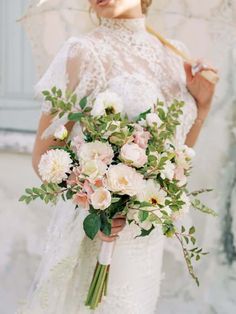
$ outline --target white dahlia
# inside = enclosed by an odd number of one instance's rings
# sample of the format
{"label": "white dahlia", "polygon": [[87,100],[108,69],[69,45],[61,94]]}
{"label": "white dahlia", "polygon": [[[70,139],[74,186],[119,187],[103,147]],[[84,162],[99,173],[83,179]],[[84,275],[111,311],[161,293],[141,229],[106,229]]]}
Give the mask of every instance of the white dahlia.
{"label": "white dahlia", "polygon": [[39,173],[43,180],[47,182],[54,183],[60,183],[65,179],[67,178],[67,174],[70,173],[70,169],[72,162],[72,161],[69,154],[65,151],[60,149],[56,149],[54,150],[50,150],[43,154],[40,160],[38,167]]}

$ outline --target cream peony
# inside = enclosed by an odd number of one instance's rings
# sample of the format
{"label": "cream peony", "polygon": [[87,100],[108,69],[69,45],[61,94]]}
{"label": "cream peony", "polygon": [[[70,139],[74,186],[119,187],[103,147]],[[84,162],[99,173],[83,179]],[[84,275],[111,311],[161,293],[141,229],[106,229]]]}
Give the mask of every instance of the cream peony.
{"label": "cream peony", "polygon": [[101,142],[99,141],[94,141],[96,142],[84,143],[80,146],[80,147],[78,151],[78,156],[81,163],[83,163],[90,160],[98,159],[107,164],[111,163],[114,156],[113,150],[110,144]]}
{"label": "cream peony", "polygon": [[68,135],[68,132],[65,126],[63,125],[62,125],[58,127],[55,132],[54,135],[55,138],[62,140],[66,139]]}
{"label": "cream peony", "polygon": [[105,173],[107,169],[107,165],[103,162],[100,160],[95,159],[93,160],[89,160],[83,163],[81,169],[82,169],[82,173],[87,176],[90,180],[94,180],[102,177]]}
{"label": "cream peony", "polygon": [[122,146],[120,153],[120,157],[125,163],[129,163],[128,164],[138,168],[142,167],[147,161],[147,156],[145,150],[143,149],[138,145],[134,143],[130,143]]}
{"label": "cream peony", "polygon": [[146,116],[146,121],[148,126],[152,127],[156,125],[158,127],[160,127],[162,123],[163,123],[159,117],[156,113],[148,113]]}
{"label": "cream peony", "polygon": [[[162,205],[164,205],[167,194],[160,186],[157,182],[152,179],[148,179],[150,180],[146,180],[142,190],[137,194],[137,200],[143,202],[143,201],[148,202],[155,206]],[[155,210],[153,209],[155,208],[150,206],[150,208],[146,208],[145,206],[145,210]]]}
{"label": "cream peony", "polygon": [[72,161],[69,154],[65,151],[60,149],[56,149],[54,150],[50,150],[43,154],[39,163],[38,167],[39,173],[42,178],[43,181],[54,183],[60,183],[65,179],[66,179],[68,175],[67,174],[71,172],[70,169],[72,162]]}
{"label": "cream peony", "polygon": [[143,185],[143,176],[138,173],[137,173],[135,169],[124,164],[120,163],[121,164],[110,166],[107,172],[107,178],[106,182],[107,188],[111,191],[122,195],[126,194],[132,196],[136,195],[142,187]]}
{"label": "cream peony", "polygon": [[93,107],[91,113],[94,116],[101,116],[107,113],[118,113],[122,112],[123,108],[123,104],[121,98],[115,93],[111,91],[107,90],[106,91],[99,94],[98,95],[93,105]]}
{"label": "cream peony", "polygon": [[102,187],[101,187],[97,189],[96,189],[94,193],[92,194],[90,198],[91,198],[91,203],[94,208],[97,209],[103,210],[107,208],[111,205],[111,194],[106,188]]}

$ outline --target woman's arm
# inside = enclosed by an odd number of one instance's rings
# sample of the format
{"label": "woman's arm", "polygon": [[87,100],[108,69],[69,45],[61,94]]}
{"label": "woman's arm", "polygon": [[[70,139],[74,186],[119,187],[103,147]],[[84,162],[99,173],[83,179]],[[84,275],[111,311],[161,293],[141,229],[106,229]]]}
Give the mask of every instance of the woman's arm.
{"label": "woman's arm", "polygon": [[186,74],[186,85],[190,93],[196,101],[198,112],[197,117],[191,129],[187,135],[186,139],[185,144],[191,147],[195,145],[205,120],[207,117],[211,108],[213,98],[215,91],[215,85],[207,80],[201,75],[201,71],[207,70],[211,70],[217,73],[218,72],[215,68],[209,67],[203,67],[202,61],[199,61],[199,66],[200,64],[199,70],[193,77],[192,72],[192,66],[185,61],[184,66]]}
{"label": "woman's arm", "polygon": [[[32,159],[32,165],[37,175],[40,177],[38,170],[38,166],[41,156],[48,150],[51,145],[55,145],[55,140],[52,136],[46,139],[42,139],[41,136],[45,130],[49,127],[54,116],[49,113],[42,113],[40,118],[33,150]],[[74,54],[70,54],[69,51],[68,56],[66,63],[66,68],[65,79],[67,79],[66,90],[73,92],[79,83],[78,75],[79,71],[80,62],[79,61],[78,55]],[[65,126],[67,129],[69,134],[75,122],[68,122]],[[59,147],[64,145],[63,141],[58,140],[56,143]]]}
{"label": "woman's arm", "polygon": [[201,131],[203,125],[207,117],[208,113],[209,112],[204,113],[199,112],[199,110],[198,109],[198,114],[196,119],[195,120],[193,125],[192,126],[192,127],[187,135],[185,143],[187,146],[192,147],[194,146],[198,138]]}

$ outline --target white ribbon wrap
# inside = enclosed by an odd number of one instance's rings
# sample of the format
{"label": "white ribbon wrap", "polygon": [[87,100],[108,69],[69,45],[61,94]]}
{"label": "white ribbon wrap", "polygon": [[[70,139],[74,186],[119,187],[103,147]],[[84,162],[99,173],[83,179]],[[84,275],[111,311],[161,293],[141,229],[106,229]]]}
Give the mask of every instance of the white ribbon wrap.
{"label": "white ribbon wrap", "polygon": [[113,251],[115,246],[115,241],[111,242],[107,242],[103,241],[101,247],[98,258],[98,262],[103,265],[110,265],[112,260]]}

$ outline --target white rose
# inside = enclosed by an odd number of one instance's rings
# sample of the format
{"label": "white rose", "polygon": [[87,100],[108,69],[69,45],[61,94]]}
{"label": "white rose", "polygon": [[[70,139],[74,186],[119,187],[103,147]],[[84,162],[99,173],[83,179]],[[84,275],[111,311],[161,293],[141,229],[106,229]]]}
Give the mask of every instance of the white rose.
{"label": "white rose", "polygon": [[138,168],[142,167],[147,161],[147,156],[145,150],[138,145],[134,143],[130,143],[122,146],[120,154],[121,159],[131,165]]}
{"label": "white rose", "polygon": [[112,148],[110,144],[109,143],[105,143],[98,141],[94,141],[96,142],[84,143],[80,146],[80,147],[78,151],[78,156],[80,160],[81,163],[91,160],[98,159],[107,164],[111,163],[114,156],[114,153]]}
{"label": "white rose", "polygon": [[122,195],[126,194],[132,196],[136,195],[139,190],[142,189],[143,181],[143,176],[138,173],[137,173],[135,169],[124,164],[120,163],[121,164],[110,166],[107,172],[107,178],[106,182],[108,189],[114,192]]}
{"label": "white rose", "polygon": [[106,188],[102,187],[101,187],[97,189],[96,189],[94,193],[91,196],[91,202],[92,206],[96,209],[104,210],[110,206],[111,204],[111,194]]}
{"label": "white rose", "polygon": [[166,178],[170,180],[173,180],[175,172],[175,165],[169,160],[168,159],[165,163],[164,167],[161,171],[160,169],[161,177],[162,179],[166,179]]}
{"label": "white rose", "polygon": [[[163,205],[165,204],[165,202],[167,194],[160,186],[157,182],[152,179],[148,179],[150,180],[146,180],[142,190],[137,194],[137,200],[143,202],[143,201],[148,202],[154,206]],[[145,207],[145,210],[152,210],[155,208],[151,206],[149,207],[151,208]]]}
{"label": "white rose", "polygon": [[89,160],[83,163],[82,166],[82,173],[87,176],[92,180],[97,179],[103,176],[105,173],[107,169],[107,165],[103,162],[100,160],[95,159],[93,160]]}
{"label": "white rose", "polygon": [[70,170],[72,163],[72,161],[69,154],[65,151],[60,149],[56,149],[54,150],[50,150],[44,154],[42,156],[39,163],[38,167],[39,173],[42,178],[43,181],[54,183],[60,183],[65,179],[66,179],[68,175],[67,174],[71,172]]}
{"label": "white rose", "polygon": [[162,123],[163,123],[159,117],[156,113],[148,113],[146,116],[146,121],[148,126],[153,127],[155,124],[158,127],[160,127]]}
{"label": "white rose", "polygon": [[123,108],[123,104],[121,98],[115,93],[111,91],[107,90],[106,91],[99,94],[97,96],[93,105],[93,107],[91,113],[94,116],[101,116],[107,113],[118,113],[122,112]]}
{"label": "white rose", "polygon": [[54,137],[58,139],[63,140],[66,138],[67,138],[68,134],[68,132],[65,126],[64,125],[60,125],[62,126],[59,126],[56,130],[54,134]]}

